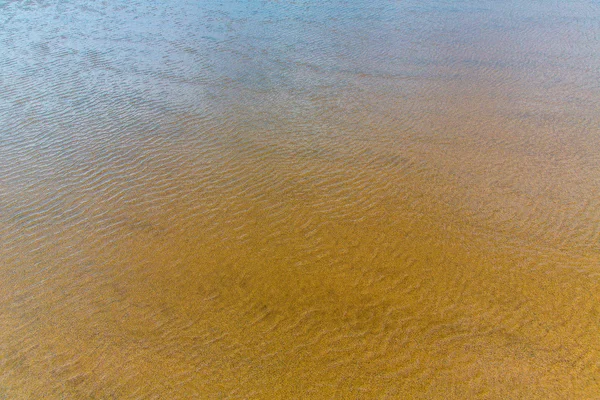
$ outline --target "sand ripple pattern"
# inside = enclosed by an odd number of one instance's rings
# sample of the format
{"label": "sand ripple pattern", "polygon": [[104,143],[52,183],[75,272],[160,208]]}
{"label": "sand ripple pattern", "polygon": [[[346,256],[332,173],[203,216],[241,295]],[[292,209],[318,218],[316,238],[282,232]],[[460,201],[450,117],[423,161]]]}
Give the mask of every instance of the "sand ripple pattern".
{"label": "sand ripple pattern", "polygon": [[0,398],[263,399],[284,398],[597,398],[600,388],[600,38],[600,7],[593,2],[402,1],[178,1],[0,0]]}

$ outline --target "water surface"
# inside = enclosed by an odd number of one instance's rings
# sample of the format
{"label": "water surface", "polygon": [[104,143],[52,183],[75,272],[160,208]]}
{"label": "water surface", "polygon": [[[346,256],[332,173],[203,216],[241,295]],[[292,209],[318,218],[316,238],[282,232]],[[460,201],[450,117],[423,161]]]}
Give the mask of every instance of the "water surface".
{"label": "water surface", "polygon": [[600,4],[590,1],[247,1],[0,0],[0,398],[172,398],[597,398],[600,388]]}

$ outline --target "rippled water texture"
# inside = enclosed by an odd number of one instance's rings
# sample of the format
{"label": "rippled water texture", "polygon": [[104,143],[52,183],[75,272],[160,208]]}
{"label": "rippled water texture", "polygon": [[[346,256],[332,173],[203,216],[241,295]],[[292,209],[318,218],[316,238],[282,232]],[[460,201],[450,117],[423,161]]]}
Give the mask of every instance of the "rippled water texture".
{"label": "rippled water texture", "polygon": [[367,398],[600,398],[600,3],[590,1],[437,1],[351,0],[248,1],[0,0],[0,398],[12,399]]}

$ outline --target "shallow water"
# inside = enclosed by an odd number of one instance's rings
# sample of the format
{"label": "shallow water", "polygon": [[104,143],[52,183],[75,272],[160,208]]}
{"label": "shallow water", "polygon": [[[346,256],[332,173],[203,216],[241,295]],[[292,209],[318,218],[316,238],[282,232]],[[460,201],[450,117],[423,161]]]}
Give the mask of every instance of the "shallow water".
{"label": "shallow water", "polygon": [[599,398],[600,392],[600,4],[590,1],[240,1],[4,1],[0,2],[0,398],[208,398]]}

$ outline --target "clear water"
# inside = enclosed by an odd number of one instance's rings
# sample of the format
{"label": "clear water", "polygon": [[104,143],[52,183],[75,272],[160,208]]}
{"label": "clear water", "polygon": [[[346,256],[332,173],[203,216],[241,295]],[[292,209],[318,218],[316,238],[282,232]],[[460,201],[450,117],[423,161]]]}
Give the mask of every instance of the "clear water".
{"label": "clear water", "polygon": [[592,1],[257,1],[0,0],[0,399],[207,398],[594,398],[600,396],[600,4]]}

